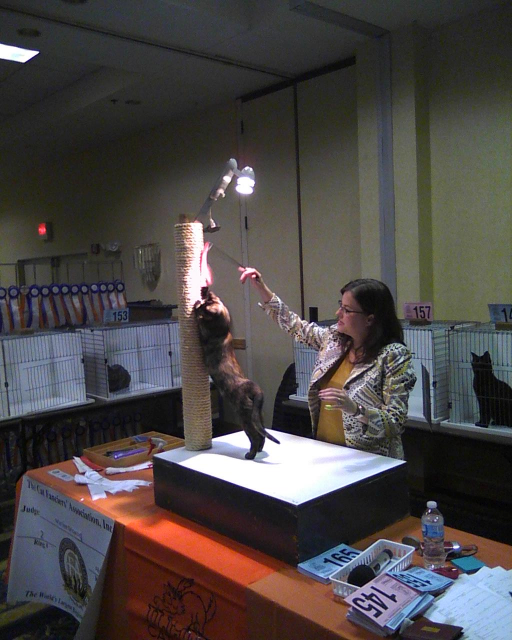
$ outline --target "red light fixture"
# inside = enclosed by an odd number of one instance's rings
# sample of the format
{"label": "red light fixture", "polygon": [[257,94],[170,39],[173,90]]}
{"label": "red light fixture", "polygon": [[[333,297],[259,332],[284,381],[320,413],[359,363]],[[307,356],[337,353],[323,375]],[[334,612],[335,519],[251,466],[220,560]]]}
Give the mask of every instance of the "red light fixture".
{"label": "red light fixture", "polygon": [[38,224],[38,235],[41,240],[48,241],[52,240],[52,222],[42,222]]}

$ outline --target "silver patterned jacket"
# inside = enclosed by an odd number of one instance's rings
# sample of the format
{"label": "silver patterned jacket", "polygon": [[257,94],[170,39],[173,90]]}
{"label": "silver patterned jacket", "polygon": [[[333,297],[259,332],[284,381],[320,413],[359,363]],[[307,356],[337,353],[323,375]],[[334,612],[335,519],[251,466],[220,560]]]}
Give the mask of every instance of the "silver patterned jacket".
{"label": "silver patterned jacket", "polygon": [[[343,422],[347,447],[400,459],[405,458],[401,438],[407,417],[409,394],[416,381],[410,351],[401,343],[392,343],[383,347],[373,362],[355,365],[343,388],[350,398],[367,409],[368,425],[343,411]],[[321,381],[328,371],[339,364],[347,351],[347,338],[337,331],[336,325],[326,327],[305,321],[289,309],[275,293],[268,303],[260,305],[273,320],[296,340],[319,351],[311,378],[308,396],[308,403],[311,416],[313,437],[316,437],[320,411],[320,400],[318,395]]]}

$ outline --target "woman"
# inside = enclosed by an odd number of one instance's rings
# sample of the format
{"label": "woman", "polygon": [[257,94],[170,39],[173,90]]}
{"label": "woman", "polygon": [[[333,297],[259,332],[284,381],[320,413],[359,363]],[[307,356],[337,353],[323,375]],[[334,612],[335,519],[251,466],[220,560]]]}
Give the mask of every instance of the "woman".
{"label": "woman", "polygon": [[324,327],[302,320],[294,313],[267,287],[258,271],[252,268],[241,268],[241,283],[249,279],[260,295],[263,309],[285,331],[301,342],[319,351],[311,379],[308,400],[312,422],[313,438],[399,459],[405,458],[401,438],[407,417],[409,394],[416,381],[409,350],[404,346],[402,328],[396,314],[393,298],[387,286],[378,280],[370,279],[353,280],[342,288],[337,315],[337,324],[330,327]]}

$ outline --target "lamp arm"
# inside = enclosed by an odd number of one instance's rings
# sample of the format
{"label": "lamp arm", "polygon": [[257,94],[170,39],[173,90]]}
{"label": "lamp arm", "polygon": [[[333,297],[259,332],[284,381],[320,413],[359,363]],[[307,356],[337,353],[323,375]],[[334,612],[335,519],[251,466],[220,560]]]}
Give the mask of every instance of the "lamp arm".
{"label": "lamp arm", "polygon": [[194,222],[207,215],[213,204],[220,197],[225,197],[225,191],[229,185],[234,174],[239,174],[237,167],[237,161],[232,157],[225,165],[222,172],[215,182],[213,187],[195,219]]}

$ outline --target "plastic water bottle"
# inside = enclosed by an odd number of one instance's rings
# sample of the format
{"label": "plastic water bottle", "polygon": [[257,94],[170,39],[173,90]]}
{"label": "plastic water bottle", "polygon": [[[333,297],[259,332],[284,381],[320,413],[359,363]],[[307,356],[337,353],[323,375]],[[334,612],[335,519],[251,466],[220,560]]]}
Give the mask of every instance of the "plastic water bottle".
{"label": "plastic water bottle", "polygon": [[421,519],[422,531],[424,545],[423,556],[425,568],[432,569],[444,566],[446,555],[444,548],[444,519],[437,507],[437,502],[433,501],[427,501],[427,508],[424,512]]}

